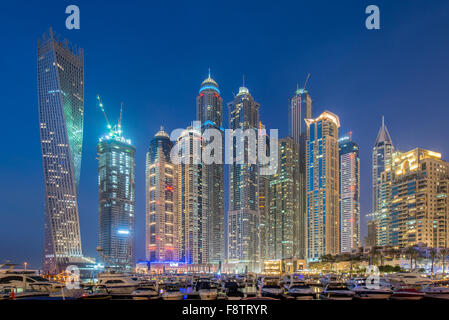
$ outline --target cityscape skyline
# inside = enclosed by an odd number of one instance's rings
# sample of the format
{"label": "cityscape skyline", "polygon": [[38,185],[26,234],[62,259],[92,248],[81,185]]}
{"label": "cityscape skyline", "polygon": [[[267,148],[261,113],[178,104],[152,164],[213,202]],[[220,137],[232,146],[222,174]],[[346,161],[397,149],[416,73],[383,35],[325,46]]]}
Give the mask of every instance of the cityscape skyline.
{"label": "cityscape skyline", "polygon": [[[291,79],[283,81],[284,91],[275,94],[270,90],[264,90],[265,84],[258,79],[255,70],[251,72],[243,70],[246,76],[249,88],[256,98],[261,104],[261,119],[268,128],[281,128],[280,138],[287,135],[285,128],[287,126],[288,100],[294,91],[296,82],[301,82],[307,72],[311,71],[311,78],[308,86],[314,99],[315,117],[326,109],[328,109],[340,116],[348,117],[346,106],[342,106],[344,101],[351,100],[349,104],[353,104],[352,100],[353,96],[341,96],[339,92],[330,90],[330,93],[326,94],[320,91],[324,91],[329,88],[329,84],[319,85],[322,81],[323,76],[318,72],[314,72],[313,67],[309,68],[305,65],[298,71],[292,72],[291,78],[295,77],[300,80]],[[92,187],[84,189],[82,185],[89,185],[96,184],[96,174],[92,170],[92,161],[95,162],[95,151],[93,156],[91,145],[97,142],[98,135],[92,134],[95,130],[91,128],[98,127],[97,132],[105,130],[102,124],[101,114],[95,105],[95,99],[93,92],[98,92],[108,91],[105,95],[108,107],[114,105],[113,101],[125,100],[125,105],[129,105],[129,113],[140,113],[141,109],[135,109],[139,99],[135,97],[129,98],[121,96],[126,94],[126,89],[121,95],[119,100],[116,93],[109,94],[109,90],[114,90],[114,85],[97,89],[91,80],[86,79],[86,91],[89,87],[90,94],[86,98],[86,105],[89,106],[89,113],[85,115],[89,122],[85,123],[89,133],[85,135],[86,142],[86,146],[83,146],[83,156],[89,153],[88,160],[82,160],[88,163],[86,173],[82,169],[81,178],[81,187],[84,191],[80,191],[80,196],[78,200],[82,205],[82,211],[80,208],[81,229],[83,241],[83,246],[84,252],[87,248],[86,256],[95,256],[95,245],[92,245],[92,238],[95,239],[93,243],[95,244],[97,235],[96,230],[96,197],[87,201],[86,193],[92,192]],[[155,119],[147,120],[143,125],[134,121],[140,118],[138,114],[130,115],[128,119],[126,115],[123,123],[134,124],[132,125],[127,125],[128,136],[138,143],[136,157],[139,158],[136,168],[139,173],[135,175],[142,177],[142,167],[145,151],[148,148],[150,139],[152,138],[161,124],[168,128],[173,128],[184,127],[188,124],[190,119],[194,119],[194,104],[195,90],[190,90],[191,87],[198,87],[198,85],[205,76],[208,67],[212,67],[214,77],[220,84],[224,97],[224,102],[231,101],[232,89],[238,86],[240,76],[238,75],[238,71],[234,71],[233,79],[233,83],[229,83],[225,77],[221,76],[223,68],[219,68],[219,63],[206,62],[199,70],[195,71],[186,83],[186,91],[191,91],[191,95],[183,97],[182,93],[180,99],[184,100],[184,109],[187,109],[190,116],[183,119],[183,111],[174,108],[173,110],[181,111],[177,121],[167,118],[171,116],[170,112],[162,107]],[[369,187],[365,186],[370,184],[370,154],[375,140],[375,136],[379,126],[381,114],[386,114],[386,121],[394,139],[395,143],[405,150],[414,149],[417,139],[407,142],[407,137],[412,129],[403,130],[406,126],[396,119],[403,119],[405,123],[408,121],[417,125],[417,122],[413,122],[413,117],[409,118],[403,115],[406,103],[402,108],[397,107],[399,115],[392,110],[380,107],[375,117],[372,117],[371,122],[365,121],[357,128],[356,121],[351,121],[343,120],[342,125],[344,128],[342,132],[353,130],[355,139],[360,145],[361,152],[363,151],[361,166],[362,175],[361,182],[363,190],[361,192],[363,199],[361,214],[362,218],[367,213],[369,213],[371,193]],[[433,132],[432,137],[426,136],[425,137],[419,145],[425,149],[434,150],[443,153],[443,159],[447,159],[447,147],[444,143],[444,140],[434,139],[439,132],[437,128],[440,123],[438,118],[433,118],[433,122],[437,124],[422,130],[416,130],[423,134],[421,131]],[[29,239],[20,246],[28,245],[33,241],[40,246],[35,245],[34,250],[40,251],[41,243],[42,224],[37,222],[35,225],[36,232],[31,232],[32,237],[27,238],[26,234],[23,239]],[[142,208],[144,204],[142,193],[135,197],[139,207],[136,210],[136,216],[139,215],[140,221],[144,215]],[[8,244],[11,240],[17,243],[18,239],[7,232],[2,232],[2,244]],[[34,214],[40,217],[36,220],[40,222],[43,210],[33,209]],[[33,202],[36,206],[42,205],[42,197],[37,197]],[[37,194],[42,191],[42,184],[37,183],[34,187]],[[326,102],[334,100],[337,101],[337,106],[331,105],[327,107]],[[11,256],[7,248],[2,246],[0,252],[6,252],[7,257]],[[84,44],[82,40],[77,42],[79,45],[87,50],[89,46]],[[7,202],[6,208],[10,208],[13,213],[16,207]],[[136,255],[137,258],[144,257],[141,247]],[[32,265],[39,266],[39,259],[36,261],[29,261]],[[366,229],[366,220],[361,223],[362,229]],[[30,167],[41,172],[39,166],[30,166]],[[63,34],[74,41],[71,35],[66,32]],[[34,154],[34,147],[26,151]],[[25,90],[35,92],[35,87]],[[36,131],[36,128],[32,126],[30,121],[30,129]],[[267,93],[275,97],[267,99]],[[142,189],[142,181],[136,190]],[[182,85],[182,81],[178,80],[176,85]],[[236,70],[245,69],[237,65]],[[352,111],[360,116],[356,109],[352,109]],[[86,55],[86,64],[89,60],[89,55]],[[30,112],[35,112],[36,109],[30,108]],[[17,220],[11,219],[12,222],[17,224]],[[165,94],[157,93],[157,96],[163,96]],[[14,187],[12,191],[7,191],[7,195],[14,191]],[[166,76],[161,71],[158,75]],[[141,221],[136,223],[136,225],[142,225]],[[10,225],[7,219],[5,225]],[[143,238],[141,233],[137,238]],[[87,244],[84,242],[87,234]],[[362,239],[366,233],[362,232]],[[142,132],[139,138],[138,131]],[[366,131],[360,129],[367,127]],[[403,131],[407,131],[407,134],[401,133]],[[36,105],[35,100],[31,105]],[[279,116],[278,109],[282,112]],[[88,235],[94,230],[93,235]],[[31,134],[30,140],[37,140],[33,139]],[[33,155],[32,159],[36,160],[35,156]],[[17,205],[18,209],[23,205]],[[30,221],[36,221],[34,217]],[[355,87],[353,81],[351,86]],[[40,182],[43,180],[35,178]],[[436,127],[431,131],[431,127]],[[30,231],[25,228],[25,232]],[[90,74],[95,71],[89,71]],[[31,256],[27,254],[23,256]],[[141,241],[136,239],[137,242]]]}

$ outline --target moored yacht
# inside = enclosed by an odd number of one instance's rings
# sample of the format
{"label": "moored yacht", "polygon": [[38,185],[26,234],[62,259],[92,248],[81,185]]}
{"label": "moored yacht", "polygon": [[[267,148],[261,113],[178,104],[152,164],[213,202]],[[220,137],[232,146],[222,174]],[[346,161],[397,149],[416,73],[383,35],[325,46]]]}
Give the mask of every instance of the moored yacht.
{"label": "moored yacht", "polygon": [[380,300],[389,299],[393,292],[390,288],[379,285],[374,286],[374,285],[366,285],[366,279],[360,278],[356,278],[352,283],[352,287],[351,289],[354,293],[354,298],[361,299],[373,299]]}
{"label": "moored yacht", "polygon": [[297,300],[313,300],[315,296],[315,294],[313,288],[304,281],[295,281],[284,286],[288,295],[295,298]]}
{"label": "moored yacht", "polygon": [[418,287],[411,285],[407,285],[404,284],[400,285],[396,285],[394,288],[392,296],[391,294],[391,299],[396,300],[421,300],[425,295],[425,293],[421,291]]}
{"label": "moored yacht", "polygon": [[279,279],[277,278],[271,277],[267,277],[263,279],[261,284],[260,291],[261,296],[265,297],[269,297],[278,298],[282,296],[284,292],[284,290],[279,284]]}
{"label": "moored yacht", "polygon": [[196,282],[195,286],[195,290],[198,294],[200,296],[201,300],[213,300],[217,299],[218,294],[218,290],[215,284],[208,279],[200,279]]}
{"label": "moored yacht", "polygon": [[137,278],[130,275],[119,273],[101,273],[98,277],[98,285],[105,286],[108,292],[113,295],[128,295],[135,291],[139,287],[141,282]]}
{"label": "moored yacht", "polygon": [[329,282],[325,287],[320,295],[321,298],[327,300],[352,300],[355,294],[354,292],[350,290],[346,284],[342,282]]}
{"label": "moored yacht", "polygon": [[446,280],[445,282],[437,282],[430,285],[424,286],[423,290],[422,290],[425,295],[425,298],[438,299],[449,300],[449,284]]}
{"label": "moored yacht", "polygon": [[161,296],[163,300],[183,300],[185,295],[182,291],[179,285],[175,283],[165,283],[162,290],[162,294]]}

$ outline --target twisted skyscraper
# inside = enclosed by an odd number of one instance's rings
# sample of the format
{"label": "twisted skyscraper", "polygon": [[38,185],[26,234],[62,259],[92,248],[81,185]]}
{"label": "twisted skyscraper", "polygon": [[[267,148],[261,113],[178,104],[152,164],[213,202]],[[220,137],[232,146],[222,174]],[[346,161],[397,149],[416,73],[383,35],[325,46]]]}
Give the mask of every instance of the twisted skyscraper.
{"label": "twisted skyscraper", "polygon": [[55,273],[63,271],[67,265],[82,261],[82,252],[77,200],[77,192],[80,174],[83,134],[84,86],[84,65],[83,50],[72,46],[67,40],[59,41],[50,29],[48,34],[44,34],[38,41],[37,57],[38,61],[38,96],[39,118],[44,181],[45,187],[45,223],[43,269],[45,273]]}

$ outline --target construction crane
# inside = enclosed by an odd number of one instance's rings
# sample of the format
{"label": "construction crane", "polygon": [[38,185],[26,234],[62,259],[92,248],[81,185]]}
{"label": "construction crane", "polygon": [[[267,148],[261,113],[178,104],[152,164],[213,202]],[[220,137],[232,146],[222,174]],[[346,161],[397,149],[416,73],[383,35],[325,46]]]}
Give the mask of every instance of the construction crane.
{"label": "construction crane", "polygon": [[310,73],[308,73],[306,77],[306,78],[303,88],[303,92],[305,92],[305,89],[307,84],[310,77]]}
{"label": "construction crane", "polygon": [[122,114],[123,106],[123,102],[121,102],[120,111],[120,115],[118,121],[118,131],[121,136],[121,126]]}
{"label": "construction crane", "polygon": [[112,129],[112,126],[111,126],[105,111],[104,108],[104,107],[99,95],[97,93],[97,98],[100,108],[102,111],[106,121],[108,129]]}

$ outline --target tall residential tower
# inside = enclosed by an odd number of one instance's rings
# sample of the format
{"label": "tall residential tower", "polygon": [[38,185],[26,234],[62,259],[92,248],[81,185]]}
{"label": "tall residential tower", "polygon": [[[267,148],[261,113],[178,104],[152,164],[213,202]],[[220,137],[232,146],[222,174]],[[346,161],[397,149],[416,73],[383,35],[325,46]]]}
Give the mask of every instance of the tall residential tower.
{"label": "tall residential tower", "polygon": [[305,181],[306,173],[306,125],[304,119],[312,119],[312,99],[308,91],[304,88],[297,88],[294,95],[290,100],[289,111],[289,134],[293,139],[294,143],[298,145],[298,163],[297,178],[299,187],[298,204],[297,208],[298,212],[297,219],[298,219],[296,232],[298,235],[297,241],[298,241],[295,251],[295,256],[299,258],[304,258],[306,249],[306,179]]}
{"label": "tall residential tower", "polygon": [[51,28],[48,34],[43,34],[42,38],[38,40],[37,60],[39,122],[45,191],[45,203],[43,269],[44,273],[57,273],[63,271],[67,266],[83,260],[77,200],[77,192],[80,174],[83,134],[84,90],[84,61],[83,50],[75,47],[66,40],[58,41]]}
{"label": "tall residential tower", "polygon": [[[260,270],[259,249],[259,205],[258,201],[259,175],[259,170],[258,161],[251,162],[248,155],[252,147],[250,143],[244,143],[244,141],[237,141],[237,137],[233,137],[232,141],[233,147],[233,164],[230,165],[230,193],[228,217],[228,262],[235,265],[234,270],[240,272],[251,271],[256,272]],[[248,134],[253,131],[256,143],[259,124],[259,105],[253,98],[246,87],[242,86],[232,102],[228,104],[230,120],[230,129],[235,130],[240,129],[244,131],[249,129]],[[241,163],[237,163],[236,159],[246,159]],[[251,140],[247,139],[242,138],[242,140]],[[242,147],[238,147],[239,143]]]}
{"label": "tall residential tower", "polygon": [[170,158],[170,154],[173,144],[170,140],[169,136],[162,128],[156,134],[152,140],[147,154],[146,163],[146,224],[145,228],[146,232],[146,260],[153,262],[179,261],[179,225],[177,201],[177,186],[176,169]]}
{"label": "tall residential tower", "polygon": [[[135,230],[134,226],[135,200],[135,166],[134,157],[136,151],[130,140],[123,137],[121,127],[121,118],[118,125],[114,126],[107,135],[100,138],[97,146],[98,162],[99,212],[99,240],[98,247],[100,257],[104,263],[105,267],[122,272],[131,272],[134,268],[134,240]],[[104,111],[101,101],[100,106]]]}
{"label": "tall residential tower", "polygon": [[306,119],[307,129],[306,160],[306,186],[307,208],[307,261],[314,261],[319,260],[323,255],[330,254],[334,255],[340,252],[339,197],[339,157],[338,132],[340,125],[338,116],[326,110],[318,117],[314,119]]}
{"label": "tall residential tower", "polygon": [[[202,131],[209,129],[214,129],[220,136],[222,149],[220,163],[205,164],[204,168],[205,170],[204,184],[207,184],[208,197],[207,220],[208,224],[207,229],[208,255],[209,263],[213,263],[218,264],[223,262],[225,256],[224,239],[224,142],[224,131],[222,127],[223,123],[223,113],[222,100],[217,83],[211,77],[209,71],[209,76],[202,83],[196,100],[197,112],[197,120],[201,122]],[[212,140],[208,137],[206,143],[208,143]]]}
{"label": "tall residential tower", "polygon": [[382,174],[391,163],[394,150],[393,143],[387,128],[384,122],[384,118],[382,115],[382,124],[377,136],[375,144],[372,153],[372,210],[373,216],[376,226],[377,245],[383,246],[387,245],[387,222],[388,216],[386,199],[382,199],[382,194],[386,194],[382,190]]}
{"label": "tall residential tower", "polygon": [[340,248],[342,253],[350,253],[354,249],[358,248],[360,244],[360,204],[359,200],[360,194],[360,167],[359,148],[357,144],[352,141],[352,132],[347,135],[343,136],[338,140],[339,144],[340,176]]}

